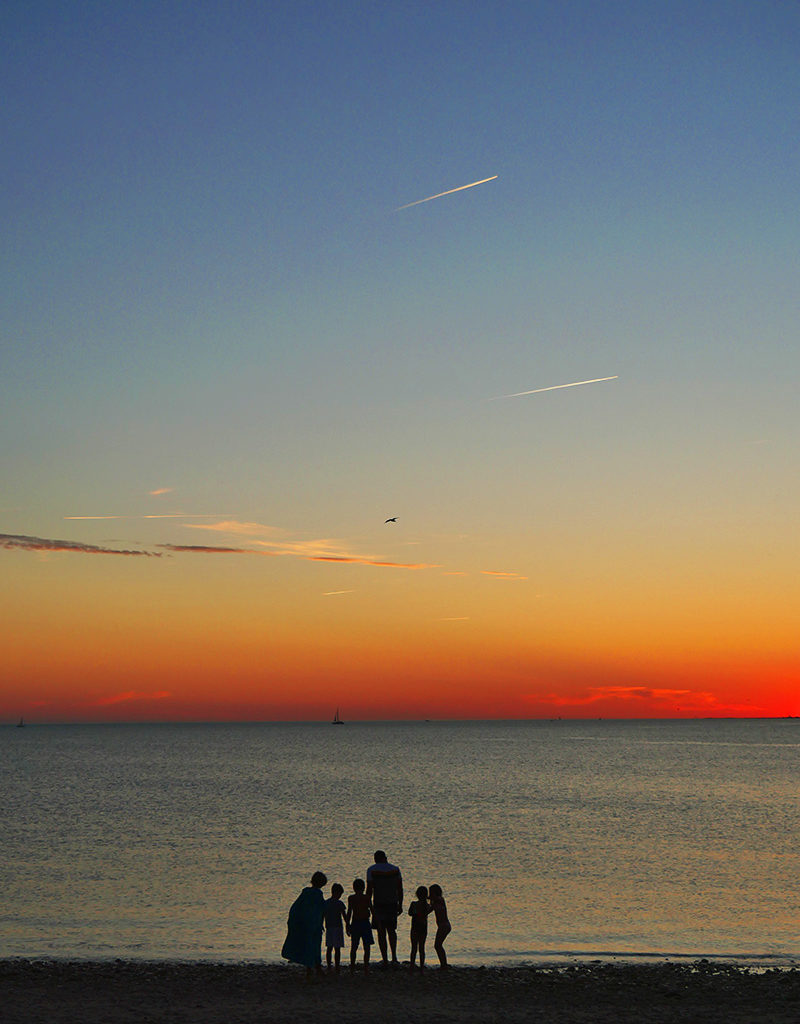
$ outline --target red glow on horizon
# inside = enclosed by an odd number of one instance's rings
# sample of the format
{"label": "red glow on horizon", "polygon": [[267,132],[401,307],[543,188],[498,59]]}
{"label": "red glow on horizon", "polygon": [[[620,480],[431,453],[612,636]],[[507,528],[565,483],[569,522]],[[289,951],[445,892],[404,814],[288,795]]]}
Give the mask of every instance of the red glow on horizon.
{"label": "red glow on horizon", "polygon": [[[354,695],[351,701],[340,702],[342,718],[350,722],[385,721],[575,720],[639,720],[792,718],[800,712],[797,701],[778,700],[758,707],[710,700],[703,694],[698,700],[684,694],[684,704],[672,706],[662,700],[622,699],[617,695],[570,699],[566,697],[545,701],[491,701],[476,698],[455,707],[452,702],[433,699],[368,702]],[[0,710],[0,717],[12,724],[23,714],[27,722],[54,723],[219,722],[325,722],[332,718],[337,706],[314,700],[290,699],[285,701],[207,700],[178,698],[166,692],[149,694],[128,692],[86,701],[59,700],[45,701],[22,701],[12,708],[6,700]]]}

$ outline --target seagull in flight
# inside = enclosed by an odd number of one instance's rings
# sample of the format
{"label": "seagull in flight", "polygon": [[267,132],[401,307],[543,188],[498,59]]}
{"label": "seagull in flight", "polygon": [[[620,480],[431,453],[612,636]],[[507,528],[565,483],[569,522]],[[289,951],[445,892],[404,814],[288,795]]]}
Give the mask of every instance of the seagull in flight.
{"label": "seagull in flight", "polygon": [[385,524],[392,523],[396,523],[398,519],[398,517],[392,517],[385,520]]}

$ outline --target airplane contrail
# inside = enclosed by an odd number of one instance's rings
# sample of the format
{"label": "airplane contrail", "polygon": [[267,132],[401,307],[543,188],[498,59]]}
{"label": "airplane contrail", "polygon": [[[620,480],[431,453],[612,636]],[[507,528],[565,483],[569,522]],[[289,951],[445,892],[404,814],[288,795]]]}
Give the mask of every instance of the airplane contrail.
{"label": "airplane contrail", "polygon": [[516,397],[520,397],[532,394],[554,390],[573,387],[588,384],[618,379],[618,374],[613,376],[582,381],[540,388],[507,395],[497,396],[489,400],[497,400]]}
{"label": "airplane contrail", "polygon": [[495,175],[488,178],[445,191],[429,197],[409,203],[397,208],[395,212],[418,205],[449,194],[468,189],[495,179],[500,175]]}

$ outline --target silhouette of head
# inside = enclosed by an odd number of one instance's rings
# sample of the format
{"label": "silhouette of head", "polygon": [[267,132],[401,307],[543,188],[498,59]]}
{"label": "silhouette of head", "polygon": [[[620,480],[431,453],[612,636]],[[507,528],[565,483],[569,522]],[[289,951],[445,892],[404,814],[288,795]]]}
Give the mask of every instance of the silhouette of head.
{"label": "silhouette of head", "polygon": [[343,894],[344,890],[342,885],[338,883],[334,883],[331,888],[332,898],[338,898]]}
{"label": "silhouette of head", "polygon": [[430,896],[433,898],[438,898],[442,897],[442,888],[437,884],[432,884],[429,889]]}
{"label": "silhouette of head", "polygon": [[327,876],[323,872],[317,871],[312,875],[311,882],[312,887],[321,888],[327,883]]}
{"label": "silhouette of head", "polygon": [[386,853],[382,850],[376,850],[374,854],[374,859],[375,863],[383,863],[387,862],[387,858]]}
{"label": "silhouette of head", "polygon": [[417,898],[421,900],[427,899],[428,895],[428,890],[426,886],[422,885],[417,888],[416,893]]}
{"label": "silhouette of head", "polygon": [[359,893],[364,892],[365,888],[365,883],[363,879],[358,878],[353,881],[353,888],[354,892]]}

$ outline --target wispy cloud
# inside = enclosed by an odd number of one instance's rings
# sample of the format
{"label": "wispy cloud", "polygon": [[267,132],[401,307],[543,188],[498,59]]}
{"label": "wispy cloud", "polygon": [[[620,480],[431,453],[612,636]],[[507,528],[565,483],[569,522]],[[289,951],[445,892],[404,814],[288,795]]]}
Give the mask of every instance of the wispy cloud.
{"label": "wispy cloud", "polygon": [[168,691],[157,691],[149,693],[137,691],[128,691],[118,694],[99,698],[93,701],[86,702],[93,706],[100,707],[110,706],[133,701],[154,700],[162,700],[171,697],[172,693]]}
{"label": "wispy cloud", "polygon": [[618,379],[618,375],[614,375],[607,377],[581,381],[538,388],[521,392],[493,397],[488,400],[493,401],[525,396],[538,393],[580,386],[595,383]]}
{"label": "wispy cloud", "polygon": [[286,530],[264,524],[227,521],[214,524],[186,524],[187,528],[219,531],[233,534],[254,536],[275,535],[275,539],[254,539],[252,543],[266,549],[266,553],[294,557],[309,561],[345,564],[356,564],[395,569],[423,569],[440,568],[439,564],[395,562],[369,554],[354,552],[342,541],[330,538],[294,539]]}
{"label": "wispy cloud", "polygon": [[396,212],[451,194],[472,188],[478,185],[497,179],[499,175],[494,175],[487,178],[441,192],[437,194],[415,201],[408,203],[396,208]]}
{"label": "wispy cloud", "polygon": [[454,622],[469,621],[471,617],[467,616],[450,616],[440,618],[435,621],[450,622]]}
{"label": "wispy cloud", "polygon": [[247,536],[253,538],[252,543],[276,555],[287,555],[311,560],[329,558],[334,559],[354,557],[373,557],[352,552],[344,542],[333,538],[293,538],[288,530],[278,527],[257,523],[228,520],[215,524],[191,523],[185,524],[187,528],[214,531],[236,536]]}
{"label": "wispy cloud", "polygon": [[[358,554],[347,550],[341,542],[328,539],[320,540],[254,540],[255,548],[221,544],[156,544],[157,551],[138,549],[106,547],[98,544],[87,544],[82,541],[62,540],[5,533],[0,535],[0,548],[30,551],[64,551],[95,555],[137,555],[160,559],[162,554],[217,555],[256,555],[263,558],[284,556],[298,558],[308,562],[325,562],[344,565],[366,565],[384,569],[438,569],[442,566],[426,562],[397,562],[371,555]],[[237,523],[229,520],[223,523],[204,524],[186,523],[189,528],[214,530],[243,535],[270,532],[282,534],[286,531],[259,523]]]}
{"label": "wispy cloud", "polygon": [[239,554],[255,554],[264,555],[268,553],[257,552],[252,549],[220,546],[200,545],[186,545],[166,544],[158,544],[159,548],[176,553]]}
{"label": "wispy cloud", "polygon": [[260,537],[274,535],[283,535],[287,532],[279,527],[253,522],[244,522],[232,519],[224,519],[215,523],[185,523],[186,528],[207,530],[237,535]]}
{"label": "wispy cloud", "polygon": [[174,488],[170,487],[163,487],[147,492],[152,496],[158,496],[173,492]]}
{"label": "wispy cloud", "polygon": [[68,516],[62,517],[66,521],[120,520],[142,520],[200,518],[218,519],[221,513],[191,513],[177,512],[175,513],[147,514],[134,515],[114,514]]}
{"label": "wispy cloud", "polygon": [[405,563],[373,559],[357,556],[321,556],[307,556],[307,561],[352,564],[357,564],[377,567],[412,570],[419,570],[440,568],[439,565],[428,563]]}
{"label": "wispy cloud", "polygon": [[274,541],[255,540],[254,543],[271,551],[276,554],[287,555],[303,558],[326,557],[346,557],[353,554],[344,543],[338,540],[326,538],[308,539],[300,539],[294,540],[288,538]]}
{"label": "wispy cloud", "polygon": [[130,556],[161,557],[161,553],[144,550],[124,549],[112,548],[73,541],[41,538],[30,536],[0,534],[0,547],[7,549],[17,549],[30,551],[51,552],[65,552],[95,554],[104,554]]}
{"label": "wispy cloud", "polygon": [[[289,557],[311,562],[345,565],[358,565],[396,570],[420,571],[444,568],[440,563],[398,561],[367,553],[351,551],[342,541],[329,538],[293,539],[285,529],[257,523],[226,520],[215,523],[186,523],[185,527],[251,537],[250,544],[185,544],[166,542],[149,545],[150,550],[143,548],[119,548],[76,541],[44,538],[25,535],[0,534],[0,548],[47,552],[62,552],[153,557],[177,555],[253,555],[263,557]],[[510,571],[483,570],[482,574],[498,579],[513,580],[527,580],[526,576]],[[464,576],[468,574],[457,570],[445,570],[445,575]],[[265,535],[273,534],[275,539],[260,539]],[[352,591],[337,591],[328,593],[348,593]]]}
{"label": "wispy cloud", "polygon": [[631,701],[674,700],[692,695],[695,700],[700,700],[704,703],[713,703],[715,698],[709,693],[694,692],[689,689],[663,688],[657,688],[644,686],[605,686],[590,688],[587,692],[579,696],[568,696],[553,694],[549,695],[547,699],[553,701],[560,701],[571,704],[590,704],[609,699]]}
{"label": "wispy cloud", "polygon": [[329,592],[324,592],[322,596],[335,596],[349,594],[356,592],[351,589],[346,590],[340,590]]}
{"label": "wispy cloud", "polygon": [[601,704],[621,709],[637,708],[667,712],[700,713],[748,713],[757,714],[765,709],[750,705],[733,705],[721,701],[714,693],[707,691],[697,691],[687,688],[664,688],[644,686],[601,686],[590,688],[582,693],[573,695],[555,693],[539,694],[533,693],[524,695],[527,701],[552,707],[557,710],[593,707]]}

